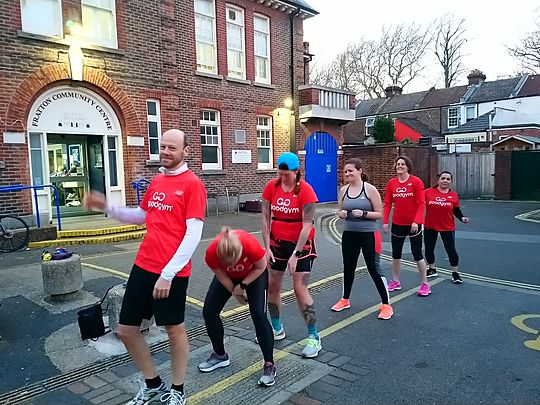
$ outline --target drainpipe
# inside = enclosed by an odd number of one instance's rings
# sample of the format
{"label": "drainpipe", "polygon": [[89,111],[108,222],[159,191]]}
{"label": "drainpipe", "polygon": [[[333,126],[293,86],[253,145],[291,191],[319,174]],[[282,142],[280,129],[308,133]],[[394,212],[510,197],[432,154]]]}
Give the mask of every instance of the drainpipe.
{"label": "drainpipe", "polygon": [[296,100],[295,93],[296,80],[295,79],[295,36],[294,19],[300,14],[301,10],[298,6],[296,11],[290,14],[290,46],[291,54],[290,58],[291,92],[291,96],[292,104],[289,125],[290,149],[293,153],[297,151],[296,144],[296,129],[295,110],[298,105],[298,100]]}

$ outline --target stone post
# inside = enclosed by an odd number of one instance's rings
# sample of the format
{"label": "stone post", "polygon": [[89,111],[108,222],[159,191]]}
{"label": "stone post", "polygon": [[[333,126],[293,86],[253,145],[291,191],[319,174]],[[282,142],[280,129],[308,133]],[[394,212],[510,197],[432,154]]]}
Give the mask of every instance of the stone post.
{"label": "stone post", "polygon": [[[109,321],[109,327],[112,332],[116,333],[119,323],[119,317],[122,303],[125,291],[124,284],[120,284],[110,289],[107,299],[107,313]],[[143,319],[140,329],[142,331],[148,330],[154,322],[154,317],[150,320]]]}
{"label": "stone post", "polygon": [[83,286],[82,270],[79,255],[74,254],[66,259],[60,260],[42,261],[41,265],[44,293],[50,295],[51,301],[61,302],[75,299]]}

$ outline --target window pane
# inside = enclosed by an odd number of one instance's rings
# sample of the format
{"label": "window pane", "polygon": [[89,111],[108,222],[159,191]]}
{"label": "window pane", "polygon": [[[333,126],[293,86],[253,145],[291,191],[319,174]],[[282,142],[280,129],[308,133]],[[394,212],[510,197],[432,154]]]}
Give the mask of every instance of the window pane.
{"label": "window pane", "polygon": [[[108,154],[109,158],[109,165],[110,185],[113,186],[117,186],[118,184],[117,162],[116,155],[116,151],[114,150],[109,150]],[[112,139],[114,142],[114,138],[108,138],[109,140]]]}
{"label": "window pane", "polygon": [[30,147],[33,148],[37,148],[41,149],[41,141],[40,134],[39,134],[34,133],[30,134]]}
{"label": "window pane", "polygon": [[33,179],[33,185],[40,185],[44,184],[43,181],[43,170],[42,155],[41,150],[31,150],[32,173]]}
{"label": "window pane", "polygon": [[197,13],[201,13],[213,16],[214,14],[214,7],[213,0],[195,0],[195,10]]}
{"label": "window pane", "polygon": [[156,138],[152,138],[149,140],[150,150],[150,154],[154,155],[158,155],[159,153],[159,140]]}
{"label": "window pane", "polygon": [[261,79],[268,79],[267,61],[268,60],[263,58],[257,57],[255,57],[256,73],[256,78]]}
{"label": "window pane", "polygon": [[196,15],[196,37],[198,41],[202,41],[210,43],[214,43],[214,37],[213,20],[212,18],[200,15]]}
{"label": "window pane", "polygon": [[159,137],[158,128],[158,123],[156,122],[148,122],[149,137],[157,139]]}
{"label": "window pane", "polygon": [[157,114],[157,103],[152,101],[147,101],[147,111],[148,115],[156,116]]}
{"label": "window pane", "polygon": [[254,29],[257,31],[261,31],[267,33],[269,32],[269,21],[268,19],[255,16],[254,19]]}
{"label": "window pane", "polygon": [[60,13],[60,5],[58,1],[54,0],[23,0],[21,14],[23,31],[48,36],[57,36],[61,34]]}
{"label": "window pane", "polygon": [[204,146],[202,148],[202,163],[218,163],[218,147]]}
{"label": "window pane", "polygon": [[91,38],[102,40],[113,40],[114,38],[113,15],[111,11],[87,6],[82,6],[82,12],[83,28],[86,35]]}
{"label": "window pane", "polygon": [[267,44],[268,38],[269,37],[265,34],[255,32],[255,54],[259,56],[267,56],[268,48]]}
{"label": "window pane", "polygon": [[242,33],[243,29],[240,27],[233,24],[227,24],[227,44],[229,48],[237,50],[243,50],[242,37]]}
{"label": "window pane", "polygon": [[258,162],[261,163],[270,163],[270,149],[266,148],[258,148]]}
{"label": "window pane", "polygon": [[107,140],[108,149],[116,149],[116,141],[115,137],[108,137]]}

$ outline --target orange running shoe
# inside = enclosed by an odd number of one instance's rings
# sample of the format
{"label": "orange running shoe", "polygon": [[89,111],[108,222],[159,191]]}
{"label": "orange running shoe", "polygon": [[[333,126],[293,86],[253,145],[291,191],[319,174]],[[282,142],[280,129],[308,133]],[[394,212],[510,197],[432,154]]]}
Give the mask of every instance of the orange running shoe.
{"label": "orange running shoe", "polygon": [[347,299],[341,298],[331,309],[332,311],[339,312],[343,310],[351,308],[350,307],[350,303],[349,299]]}
{"label": "orange running shoe", "polygon": [[379,319],[387,320],[390,319],[393,315],[393,311],[392,307],[388,304],[382,304],[380,310],[380,312],[378,316]]}

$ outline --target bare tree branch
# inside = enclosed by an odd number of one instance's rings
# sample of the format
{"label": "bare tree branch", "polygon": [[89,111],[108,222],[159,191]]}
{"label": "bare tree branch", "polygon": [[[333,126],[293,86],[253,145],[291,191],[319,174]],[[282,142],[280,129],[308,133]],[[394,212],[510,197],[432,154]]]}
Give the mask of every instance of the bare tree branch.
{"label": "bare tree branch", "polygon": [[533,73],[540,73],[540,22],[536,21],[536,29],[521,40],[521,44],[513,48],[508,46],[509,53],[520,61],[521,66],[525,69]]}
{"label": "bare tree branch", "polygon": [[445,88],[451,87],[455,82],[459,75],[466,71],[463,62],[463,56],[462,49],[467,42],[465,24],[466,20],[463,18],[458,19],[454,16],[450,14],[446,14],[439,19],[437,23],[435,36],[434,49],[435,54],[439,62],[443,69],[444,75],[444,84]]}
{"label": "bare tree branch", "polygon": [[348,45],[345,51],[337,55],[333,62],[316,70],[311,76],[313,83],[327,86],[343,88],[355,92],[359,98],[376,98],[384,96],[384,89],[389,85],[397,85],[404,87],[418,76],[425,66],[422,61],[426,48],[432,39],[429,30],[414,25],[408,26],[402,24],[395,27],[383,28],[380,39],[376,41],[362,38],[357,42]]}

